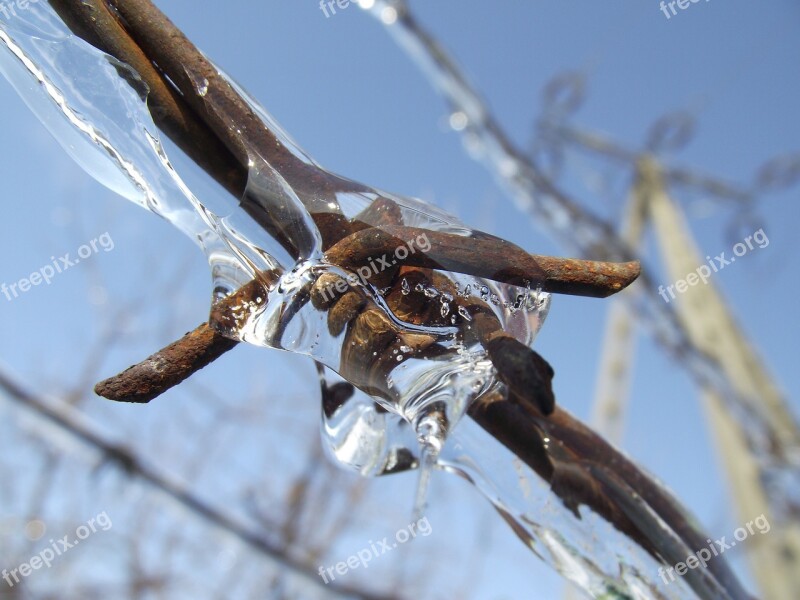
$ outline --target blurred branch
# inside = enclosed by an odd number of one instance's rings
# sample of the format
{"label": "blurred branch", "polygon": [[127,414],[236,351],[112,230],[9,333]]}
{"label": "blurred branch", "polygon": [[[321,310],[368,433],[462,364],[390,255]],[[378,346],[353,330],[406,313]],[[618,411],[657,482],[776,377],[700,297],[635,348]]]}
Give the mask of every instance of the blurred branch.
{"label": "blurred branch", "polygon": [[106,461],[116,466],[130,477],[139,479],[178,503],[198,518],[230,534],[252,550],[274,561],[293,573],[302,577],[311,585],[325,589],[342,597],[360,598],[366,600],[388,600],[392,597],[371,595],[344,585],[323,584],[314,570],[290,557],[281,549],[276,547],[265,537],[256,533],[233,517],[196,496],[181,483],[145,464],[129,450],[108,439],[74,409],[64,404],[58,405],[26,390],[4,371],[0,370],[0,388],[9,399],[29,410],[39,418],[46,420],[74,438],[99,452]]}
{"label": "blurred branch", "polygon": [[[552,131],[547,131],[547,135],[553,135],[568,143],[586,151],[612,159],[632,167],[636,165],[643,155],[643,151],[628,148],[597,133],[580,130],[562,123],[544,126]],[[712,176],[682,167],[665,165],[662,172],[665,181],[676,184],[701,190],[707,193],[743,205],[753,202],[753,194],[750,190],[735,184],[720,180]]]}

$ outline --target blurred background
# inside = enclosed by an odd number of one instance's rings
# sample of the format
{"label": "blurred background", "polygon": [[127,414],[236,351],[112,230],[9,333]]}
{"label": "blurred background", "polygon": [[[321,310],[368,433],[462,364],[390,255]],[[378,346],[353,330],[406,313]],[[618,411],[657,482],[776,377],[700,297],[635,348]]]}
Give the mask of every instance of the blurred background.
{"label": "blurred background", "polygon": [[[93,383],[129,366],[198,325],[208,315],[210,281],[204,255],[167,223],[119,198],[89,177],[67,156],[6,82],[0,86],[2,157],[0,164],[7,214],[0,225],[0,283],[11,284],[100,236],[113,240],[68,270],[16,297],[0,295],[0,568],[11,569],[103,512],[114,523],[13,588],[0,581],[0,598],[292,598],[355,597],[517,599],[565,597],[565,582],[525,548],[475,489],[443,473],[435,474],[427,516],[433,532],[342,578],[340,592],[321,583],[315,572],[408,525],[416,482],[413,472],[366,481],[329,463],[319,447],[319,383],[310,359],[243,345],[146,407],[115,404],[94,396]],[[702,262],[730,249],[760,228],[768,240],[710,277],[725,302],[694,313],[695,322],[714,324],[725,309],[735,318],[742,342],[760,358],[769,385],[778,389],[792,418],[798,417],[798,247],[800,91],[796,75],[800,7],[786,0],[759,5],[743,0],[693,3],[668,18],[656,1],[623,3],[471,2],[409,2],[416,19],[457,61],[510,141],[583,208],[621,229],[629,215],[643,152],[674,175],[663,188],[688,228],[645,228],[639,250],[656,286],[676,282],[663,255],[687,247],[681,235],[692,238]],[[367,12],[354,4],[333,14],[312,0],[212,3],[160,0],[156,3],[204,52],[257,98],[303,148],[326,168],[365,183],[432,202],[475,227],[510,240],[535,254],[574,254],[550,226],[519,209],[501,173],[483,166],[487,151],[470,131],[468,115],[444,99],[389,31],[398,24],[380,3]],[[625,453],[668,486],[714,539],[744,525],[725,468],[725,437],[683,358],[669,355],[636,321],[619,366],[604,364],[610,300],[556,296],[535,347],[554,367],[557,400],[580,419],[609,427],[595,405],[621,368],[631,378],[626,403],[617,403],[609,434]],[[751,590],[757,591],[743,544],[725,554]],[[67,432],[52,416],[63,414],[103,439]],[[242,540],[251,531],[267,542],[257,551]]]}

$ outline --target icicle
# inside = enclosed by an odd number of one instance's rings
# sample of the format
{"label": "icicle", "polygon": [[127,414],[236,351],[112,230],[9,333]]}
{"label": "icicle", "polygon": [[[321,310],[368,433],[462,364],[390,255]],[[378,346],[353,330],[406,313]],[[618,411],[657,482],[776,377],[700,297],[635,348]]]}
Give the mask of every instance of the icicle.
{"label": "icicle", "polygon": [[437,462],[438,456],[438,452],[431,444],[424,444],[421,449],[420,456],[419,476],[413,511],[413,520],[417,521],[424,517],[427,508],[427,497],[433,470]]}
{"label": "icicle", "polygon": [[416,429],[420,446],[419,476],[413,512],[413,520],[417,521],[424,517],[427,506],[427,497],[432,474],[437,464],[438,459],[447,437],[447,433],[444,424],[445,416],[439,411],[435,409],[430,411],[417,422]]}

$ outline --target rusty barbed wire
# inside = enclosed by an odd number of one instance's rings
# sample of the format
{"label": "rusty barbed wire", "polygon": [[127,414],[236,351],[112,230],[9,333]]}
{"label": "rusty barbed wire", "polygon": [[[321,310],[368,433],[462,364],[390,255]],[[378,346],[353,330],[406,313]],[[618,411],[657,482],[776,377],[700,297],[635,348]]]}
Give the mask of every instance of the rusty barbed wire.
{"label": "rusty barbed wire", "polygon": [[[461,306],[475,319],[475,333],[486,348],[504,382],[512,388],[508,398],[496,395],[478,399],[468,410],[469,415],[551,485],[551,489],[575,512],[580,504],[586,504],[658,559],[669,564],[682,559],[681,544],[697,548],[705,537],[691,525],[673,499],[596,434],[553,403],[552,368],[536,352],[505,335],[491,311],[475,302]],[[340,190],[361,191],[359,185],[332,175],[315,173],[288,151],[213,66],[149,0],[86,0],[80,3],[52,0],[53,5],[78,34],[125,63],[127,57],[142,64],[141,77],[162,99],[155,103],[154,120],[192,157],[210,151],[198,164],[215,163],[213,151],[223,152],[229,168],[209,167],[209,172],[238,198],[243,195],[241,171],[246,170],[247,146],[226,124],[233,118],[250,142],[284,170],[292,187],[319,192],[321,199]],[[389,299],[406,278],[421,278],[445,289],[451,284],[438,268],[485,277],[487,267],[493,276],[517,285],[524,281],[557,292],[604,296],[622,289],[638,275],[638,266],[622,248],[618,254],[624,264],[532,256],[500,239],[479,232],[470,240],[502,255],[495,264],[459,250],[457,237],[441,234],[433,256],[417,256],[392,275]],[[233,347],[205,324],[120,376],[99,384],[98,391],[145,403]],[[353,268],[367,247],[388,251],[403,223],[397,222],[376,228],[356,218],[351,220],[336,212],[325,215],[311,211],[327,253]],[[350,296],[351,288],[328,306],[328,327],[348,329],[346,336],[364,337],[380,345],[403,334],[375,321],[368,301]],[[262,274],[261,280],[254,280],[213,307],[212,319],[216,324],[236,319],[236,306],[253,303],[272,275]],[[245,200],[241,206],[289,251],[296,250],[291,237],[283,234],[282,224]],[[708,571],[737,598],[747,597],[724,562],[716,562]],[[583,229],[594,233],[607,227],[565,200],[557,209],[583,220]],[[647,502],[653,512],[632,514],[628,489]],[[419,312],[425,307],[406,306],[395,295],[397,311],[408,310],[408,318],[431,318]],[[205,94],[195,94],[192,72],[208,80]],[[664,521],[679,535],[681,541],[665,539],[661,533]],[[346,251],[336,248],[349,238],[360,242]],[[704,590],[703,575],[690,574],[695,586]],[[603,475],[600,465],[615,464],[613,476]],[[418,340],[417,349],[428,351],[427,340]],[[165,364],[170,366],[169,376],[159,378]],[[549,182],[535,175],[538,185],[549,187]],[[548,449],[555,445],[560,449],[558,459]],[[594,465],[598,468],[576,468],[577,464]],[[114,387],[128,377],[126,386]],[[312,288],[307,301],[314,302]],[[369,367],[381,368],[377,361]]]}
{"label": "rusty barbed wire", "polygon": [[[90,40],[106,51],[117,51],[120,61],[129,56],[141,63],[138,42],[156,53],[142,76],[148,84],[155,77],[152,87],[160,91],[165,88],[164,76],[177,83],[183,82],[190,91],[182,95],[191,106],[183,112],[202,111],[201,119],[209,130],[220,136],[222,144],[244,163],[246,152],[242,140],[227,127],[226,123],[243,121],[249,127],[243,128],[263,154],[283,166],[291,182],[307,186],[322,186],[322,190],[362,189],[359,185],[309,167],[291,154],[257,118],[244,100],[218,75],[213,67],[174,26],[164,20],[156,21],[147,10],[149,3],[134,2],[111,3],[125,23],[127,33],[121,33],[119,22],[111,27],[110,42],[106,44],[103,29],[105,20],[97,18],[98,12],[110,12],[103,2],[89,2],[82,7],[56,2],[59,12],[68,15],[67,23],[77,23],[76,32],[91,28]],[[541,286],[543,290],[602,297],[620,290],[630,283],[638,273],[638,266],[632,262],[620,265],[547,257],[534,257],[503,240],[484,234],[469,238],[425,230],[432,239],[433,251],[407,258],[408,266],[456,271],[516,285]],[[419,234],[421,230],[394,225],[402,229],[370,228],[359,218],[346,222],[341,214],[313,214],[328,249],[326,256],[334,264],[353,270],[379,251],[387,251],[400,240]],[[170,348],[147,360],[151,368],[133,368],[124,377],[135,380],[152,370],[152,366],[170,362],[176,348]],[[203,96],[191,93],[192,81],[187,73],[202,76],[210,82]],[[156,103],[165,110],[157,114],[161,121],[167,120],[171,126],[166,132],[169,136],[178,120],[176,116],[166,120],[165,113],[175,108],[168,101]],[[205,332],[198,331],[182,340],[188,354],[195,355],[192,347]],[[188,126],[177,134],[185,147],[194,147],[190,142],[193,132]],[[179,381],[174,368],[155,379],[173,385]],[[139,390],[147,388],[149,398],[159,387],[151,381],[149,386],[130,386]],[[112,388],[123,389],[112,381],[98,389],[108,392]],[[270,223],[264,227],[272,233],[281,229],[280,224]],[[204,339],[216,351],[222,344],[212,338]],[[194,360],[184,360],[187,371],[194,367]],[[212,359],[210,354],[204,353],[202,367]],[[287,250],[297,250],[284,238]],[[172,42],[168,49],[163,47],[164,38]],[[165,70],[163,74],[156,72],[154,64]],[[174,99],[174,95],[162,91],[163,96]],[[136,41],[131,37],[130,30],[138,34]],[[115,20],[117,12],[108,17]],[[387,207],[392,202],[384,198]]]}

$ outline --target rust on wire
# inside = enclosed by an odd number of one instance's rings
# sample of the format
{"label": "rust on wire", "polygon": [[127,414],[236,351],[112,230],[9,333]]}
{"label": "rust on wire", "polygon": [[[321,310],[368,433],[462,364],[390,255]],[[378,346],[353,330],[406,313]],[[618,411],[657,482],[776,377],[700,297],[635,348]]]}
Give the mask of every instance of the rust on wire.
{"label": "rust on wire", "polygon": [[[105,398],[122,402],[147,403],[183,381],[236,346],[237,341],[216,331],[206,322],[181,338],[119,374],[98,383],[94,389],[97,394]],[[219,315],[220,324],[236,327],[235,319],[245,307],[249,307],[259,290],[278,279],[274,273],[268,271],[259,279],[251,282],[236,293],[222,299],[213,306],[211,315]]]}
{"label": "rust on wire", "polygon": [[125,402],[146,403],[183,381],[195,372],[206,366],[234,347],[237,342],[214,331],[207,324],[203,324],[173,343],[116,376],[100,382],[95,387],[95,392],[102,397]]}

